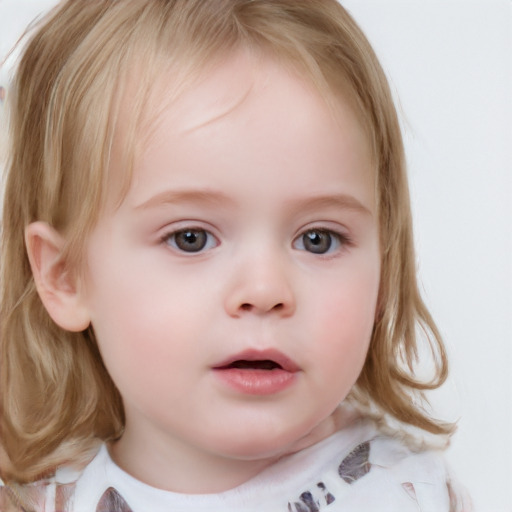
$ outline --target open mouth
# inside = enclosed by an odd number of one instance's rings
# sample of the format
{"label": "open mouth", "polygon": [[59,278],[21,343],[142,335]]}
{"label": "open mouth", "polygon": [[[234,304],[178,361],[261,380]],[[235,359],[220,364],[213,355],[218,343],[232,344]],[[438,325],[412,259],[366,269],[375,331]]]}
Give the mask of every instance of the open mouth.
{"label": "open mouth", "polygon": [[270,349],[261,351],[249,350],[244,351],[219,362],[213,369],[220,370],[262,370],[266,371],[279,370],[286,372],[294,373],[300,370],[297,364],[284,354],[277,350]]}
{"label": "open mouth", "polygon": [[280,364],[272,360],[236,360],[229,364],[219,368],[220,369],[228,369],[232,368],[236,369],[259,370],[267,370],[269,371],[277,369],[283,369]]}
{"label": "open mouth", "polygon": [[245,350],[220,362],[212,368],[217,376],[228,388],[244,395],[261,396],[275,395],[293,386],[297,379],[297,373],[302,371],[295,362],[279,351],[271,349],[269,350]]}

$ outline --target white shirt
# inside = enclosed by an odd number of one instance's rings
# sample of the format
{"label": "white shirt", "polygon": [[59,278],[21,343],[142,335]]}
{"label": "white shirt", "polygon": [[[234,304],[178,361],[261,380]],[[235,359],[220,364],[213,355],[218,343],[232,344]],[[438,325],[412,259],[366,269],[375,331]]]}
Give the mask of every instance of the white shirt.
{"label": "white shirt", "polygon": [[[457,496],[441,454],[435,451],[413,452],[397,439],[381,435],[370,421],[361,421],[338,432],[319,443],[295,454],[285,457],[247,482],[233,489],[217,494],[187,495],[160,490],[144,484],[125,472],[113,462],[104,444],[96,456],[80,474],[65,468],[59,469],[53,479],[32,485],[32,496],[41,495],[32,505],[34,512],[186,512],[196,511],[221,512],[450,512],[469,510]],[[0,486],[0,506],[2,502],[2,492],[12,500],[13,491]]]}

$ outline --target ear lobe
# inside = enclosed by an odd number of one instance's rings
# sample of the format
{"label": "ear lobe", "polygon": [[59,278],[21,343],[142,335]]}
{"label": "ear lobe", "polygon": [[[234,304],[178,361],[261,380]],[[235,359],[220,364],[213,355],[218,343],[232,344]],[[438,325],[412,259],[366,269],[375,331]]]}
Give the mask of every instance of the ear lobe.
{"label": "ear lobe", "polygon": [[60,234],[46,223],[42,222],[34,222],[27,226],[25,233],[25,240],[28,256],[36,287],[41,300],[47,311],[56,324],[66,330],[76,332],[85,330],[90,324],[89,312],[85,306],[85,299],[77,278],[69,269],[62,257],[62,252],[64,245],[64,241]]}

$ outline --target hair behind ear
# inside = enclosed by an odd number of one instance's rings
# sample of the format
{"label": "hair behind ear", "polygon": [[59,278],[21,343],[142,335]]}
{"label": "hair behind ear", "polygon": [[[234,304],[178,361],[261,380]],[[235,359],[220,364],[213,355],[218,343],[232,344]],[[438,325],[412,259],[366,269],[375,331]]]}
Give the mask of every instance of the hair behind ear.
{"label": "hair behind ear", "polygon": [[[14,244],[5,231],[2,236],[2,298],[0,306],[0,477],[5,481],[25,482],[37,480],[66,461],[75,462],[86,458],[99,439],[107,440],[117,438],[123,430],[124,416],[121,398],[102,362],[91,327],[78,273],[67,267],[62,255],[64,240],[54,229],[41,221],[29,225],[25,230],[26,255],[22,236],[16,239],[19,250],[14,252]],[[15,269],[23,274],[14,275]]]}

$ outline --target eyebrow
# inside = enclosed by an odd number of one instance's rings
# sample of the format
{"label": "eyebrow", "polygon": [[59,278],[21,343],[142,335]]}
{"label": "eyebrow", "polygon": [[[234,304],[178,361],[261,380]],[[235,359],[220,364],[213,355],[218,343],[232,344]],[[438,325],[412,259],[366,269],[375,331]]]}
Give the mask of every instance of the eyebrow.
{"label": "eyebrow", "polygon": [[298,209],[307,211],[322,208],[327,208],[332,207],[345,210],[352,210],[358,213],[361,213],[365,215],[373,216],[372,211],[352,195],[340,193],[338,194],[329,194],[305,198],[292,202]]}
{"label": "eyebrow", "polygon": [[157,207],[161,205],[177,203],[198,203],[209,204],[213,206],[226,206],[234,203],[235,202],[224,193],[210,190],[185,189],[183,190],[168,190],[161,192],[145,201],[135,207],[136,210],[148,209],[153,207]]}
{"label": "eyebrow", "polygon": [[[142,210],[167,204],[182,203],[187,203],[208,204],[214,207],[229,207],[234,206],[236,202],[227,195],[219,191],[195,189],[185,189],[183,190],[166,190],[148,199],[135,207],[136,210]],[[287,202],[299,211],[309,211],[321,208],[334,208],[346,210],[351,210],[366,215],[373,216],[373,212],[352,195],[340,193],[341,194],[328,194],[304,198]]]}

